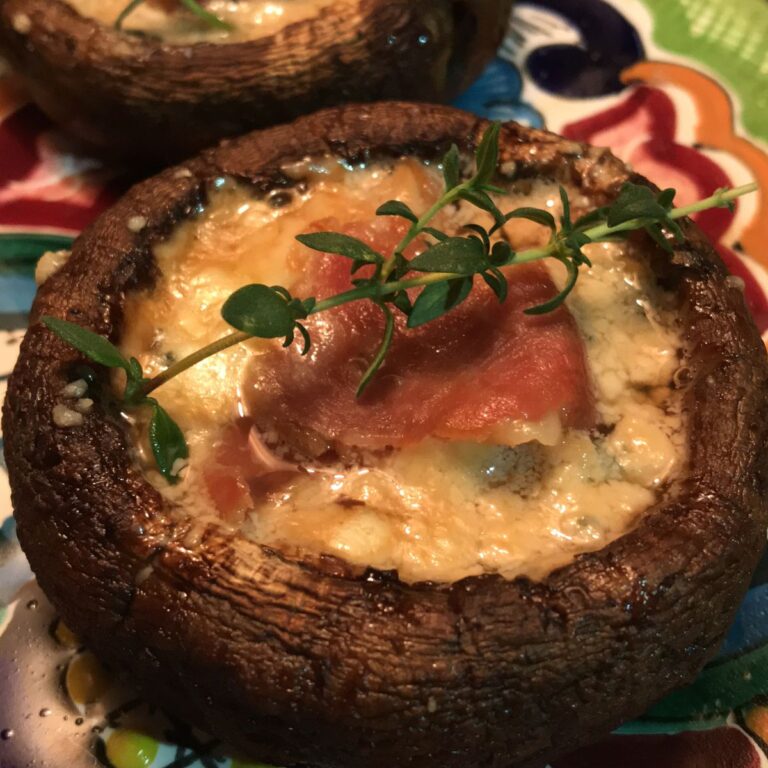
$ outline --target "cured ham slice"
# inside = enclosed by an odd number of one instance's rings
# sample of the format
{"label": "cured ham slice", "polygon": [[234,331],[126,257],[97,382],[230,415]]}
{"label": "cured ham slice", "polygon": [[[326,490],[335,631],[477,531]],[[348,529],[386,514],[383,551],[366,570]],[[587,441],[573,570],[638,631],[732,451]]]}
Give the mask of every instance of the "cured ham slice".
{"label": "cured ham slice", "polygon": [[[361,399],[356,397],[357,384],[382,339],[384,320],[380,309],[368,301],[345,305],[308,321],[313,344],[310,354],[302,359],[296,345],[289,350],[277,349],[258,359],[245,389],[252,415],[261,428],[277,431],[283,439],[300,444],[308,439],[328,448],[347,446],[373,450],[414,444],[429,436],[461,441],[498,442],[499,427],[520,422],[538,422],[554,413],[568,426],[585,427],[592,423],[594,412],[583,344],[573,317],[564,308],[542,316],[526,316],[522,310],[549,300],[557,292],[544,266],[533,264],[509,268],[509,296],[502,305],[479,278],[471,296],[457,308],[436,321],[413,330],[405,330],[405,317],[398,317],[394,341],[385,363]],[[305,259],[303,283],[296,288],[297,295],[313,295],[320,299],[351,287],[349,260],[336,255],[311,253],[302,248],[295,258]],[[391,253],[404,232],[399,222],[380,219],[370,224],[348,225],[342,230],[367,242],[384,253]],[[331,220],[318,223],[316,230],[341,228]]]}

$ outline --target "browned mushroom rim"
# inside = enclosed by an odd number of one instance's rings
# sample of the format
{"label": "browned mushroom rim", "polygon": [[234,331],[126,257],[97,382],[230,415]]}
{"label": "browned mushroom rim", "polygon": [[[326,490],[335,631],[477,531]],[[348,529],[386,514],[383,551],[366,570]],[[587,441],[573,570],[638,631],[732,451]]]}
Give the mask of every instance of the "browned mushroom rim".
{"label": "browned mushroom rim", "polygon": [[[79,239],[69,262],[42,286],[5,405],[3,427],[19,537],[41,584],[69,625],[109,660],[126,666],[155,698],[259,759],[280,764],[447,766],[535,764],[607,731],[694,675],[719,644],[764,544],[768,374],[763,347],[740,292],[699,230],[686,223],[686,242],[671,258],[648,250],[649,266],[665,290],[679,297],[678,321],[687,363],[684,397],[688,463],[678,475],[674,493],[664,494],[629,533],[536,581],[474,576],[451,585],[405,584],[381,572],[357,570],[331,558],[301,563],[214,524],[199,531],[179,522],[134,465],[124,428],[96,407],[79,428],[55,429],[50,415],[79,358],[37,322],[43,313],[67,317],[120,340],[126,293],[156,284],[158,273],[151,248],[202,203],[211,180],[226,176],[265,190],[284,180],[284,164],[330,153],[357,161],[367,153],[440,155],[453,140],[467,149],[485,128],[480,120],[453,110],[399,103],[332,110],[234,142],[139,185]],[[509,125],[502,130],[502,162],[515,164],[515,178],[555,178],[597,201],[610,199],[629,172],[615,157],[543,133]],[[137,232],[126,225],[136,215],[146,222]]]}

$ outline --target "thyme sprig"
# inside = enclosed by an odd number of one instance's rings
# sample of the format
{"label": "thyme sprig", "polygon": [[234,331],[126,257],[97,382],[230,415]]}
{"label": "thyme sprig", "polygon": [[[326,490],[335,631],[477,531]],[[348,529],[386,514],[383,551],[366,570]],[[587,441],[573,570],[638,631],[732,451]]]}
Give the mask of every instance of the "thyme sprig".
{"label": "thyme sprig", "polygon": [[[195,0],[180,0],[181,4],[188,10],[211,28],[229,32],[233,29],[232,25],[206,10],[206,9]],[[114,23],[114,27],[119,30],[123,28],[123,24],[127,17],[137,8],[147,0],[131,0],[120,13]]]}
{"label": "thyme sprig", "polygon": [[[51,317],[41,318],[47,327],[94,362],[124,371],[126,384],[118,405],[123,408],[151,407],[150,442],[158,469],[171,482],[176,482],[180,461],[188,458],[188,449],[181,429],[151,395],[154,390],[210,356],[252,338],[282,339],[285,348],[301,338],[303,356],[311,347],[311,336],[304,322],[309,317],[356,301],[372,301],[384,315],[384,331],[379,345],[356,391],[360,397],[385,362],[394,337],[397,313],[404,315],[406,328],[413,329],[442,317],[468,298],[478,278],[488,285],[501,303],[507,300],[508,275],[504,268],[551,258],[563,264],[566,276],[563,287],[550,301],[524,310],[530,315],[552,312],[562,305],[577,283],[581,270],[592,266],[583,248],[591,243],[621,239],[643,230],[668,253],[684,238],[678,219],[715,207],[733,207],[733,200],[757,189],[756,183],[719,191],[702,201],[683,207],[674,207],[675,190],[669,188],[655,195],[648,187],[626,182],[613,203],[573,220],[568,191],[560,187],[562,210],[559,221],[546,209],[522,207],[503,214],[492,197],[506,192],[494,184],[499,160],[499,124],[490,125],[475,152],[475,174],[462,181],[460,152],[454,144],[442,161],[445,190],[430,208],[420,216],[402,201],[390,200],[379,207],[376,215],[400,217],[410,224],[405,235],[390,255],[383,254],[359,239],[343,233],[321,232],[298,235],[297,240],[308,248],[349,258],[353,288],[325,299],[296,298],[285,287],[249,284],[232,293],[222,306],[222,317],[235,331],[186,356],[152,378],[145,377],[138,359],[126,357],[107,339],[68,321]],[[444,208],[463,201],[489,214],[493,222],[488,228],[475,223],[464,225],[464,234],[449,234],[434,227],[433,220]],[[549,229],[550,235],[547,245],[517,252],[499,235],[504,225],[513,219],[526,219]],[[425,248],[413,258],[406,258],[406,251],[418,238]],[[359,276],[362,267],[369,267],[364,278]]]}

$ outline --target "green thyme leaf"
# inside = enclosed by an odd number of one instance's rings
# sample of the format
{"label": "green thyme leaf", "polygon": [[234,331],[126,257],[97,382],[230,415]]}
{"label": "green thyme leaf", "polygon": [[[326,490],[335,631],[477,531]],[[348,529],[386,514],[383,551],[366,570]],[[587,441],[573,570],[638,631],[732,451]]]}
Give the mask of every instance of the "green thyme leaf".
{"label": "green thyme leaf", "polygon": [[[232,25],[224,21],[207,11],[195,0],[181,0],[182,4],[205,23],[212,28],[229,31],[233,29]],[[131,0],[125,8],[119,14],[114,24],[115,29],[121,29],[124,21],[134,10],[142,4],[146,0]]]}
{"label": "green thyme leaf", "polygon": [[569,198],[567,192],[564,187],[560,186],[559,189],[559,193],[561,200],[562,206],[561,225],[563,232],[567,234],[570,233],[573,228],[573,224],[571,218],[571,210]]}
{"label": "green thyme leaf", "polygon": [[305,317],[311,314],[317,302],[315,298],[312,297],[301,300],[304,309]]}
{"label": "green thyme leaf", "polygon": [[411,315],[413,305],[406,291],[400,291],[391,298],[391,303],[407,317]]}
{"label": "green thyme leaf", "polygon": [[141,364],[135,357],[131,357],[129,361],[129,369],[123,398],[126,403],[137,404],[144,398],[143,387],[145,381]]}
{"label": "green thyme leaf", "polygon": [[562,291],[551,300],[542,304],[524,310],[525,314],[530,315],[540,315],[549,313],[560,307],[565,301],[575,286],[578,278],[578,267],[573,261],[569,259],[562,258],[558,259],[563,263],[567,270],[568,276],[566,284]]}
{"label": "green thyme leaf", "polygon": [[285,297],[274,288],[260,284],[251,284],[234,291],[223,305],[221,313],[226,322],[235,328],[256,337],[265,338],[293,337],[293,333],[296,319]]}
{"label": "green thyme leaf", "polygon": [[668,217],[664,224],[664,228],[669,231],[672,235],[673,239],[678,243],[684,241],[685,237],[682,229],[678,222]]}
{"label": "green thyme leaf", "polygon": [[650,236],[652,240],[666,252],[672,254],[674,250],[671,244],[665,235],[660,225],[656,223],[653,223],[648,225],[644,228],[645,232]]}
{"label": "green thyme leaf", "polygon": [[174,473],[174,468],[177,461],[189,458],[189,450],[182,431],[178,425],[162,407],[153,398],[147,398],[147,402],[152,406],[152,415],[149,427],[149,440],[152,451],[159,470],[164,477],[172,484],[178,481],[178,472]]}
{"label": "green thyme leaf", "polygon": [[490,260],[494,267],[503,266],[511,263],[514,259],[515,254],[510,245],[504,241],[498,241],[492,246]]}
{"label": "green thyme leaf", "polygon": [[388,306],[382,303],[377,304],[385,315],[385,330],[381,344],[374,358],[369,367],[364,374],[357,389],[356,396],[360,397],[383,364],[385,360],[392,343],[395,325],[392,313]]}
{"label": "green thyme leaf", "polygon": [[306,327],[302,324],[297,322],[296,327],[302,337],[303,341],[303,345],[302,350],[299,354],[303,357],[307,355],[311,348],[311,339],[308,331]]}
{"label": "green thyme leaf", "polygon": [[499,137],[501,126],[499,122],[493,122],[485,132],[479,145],[476,152],[476,163],[477,167],[476,174],[472,181],[477,185],[486,184],[491,181],[497,170],[499,153]]}
{"label": "green thyme leaf", "polygon": [[646,186],[625,182],[615,202],[610,207],[607,218],[607,224],[611,227],[636,219],[666,220],[668,213],[667,209],[657,201],[652,191]]}
{"label": "green thyme leaf", "polygon": [[452,237],[438,243],[410,260],[409,266],[412,271],[427,272],[442,272],[469,275],[483,271],[488,268],[489,262],[482,242],[475,236],[468,237]]}
{"label": "green thyme leaf", "polygon": [[[716,202],[715,207],[722,208],[727,208],[733,214],[736,210],[736,199],[721,199]],[[720,197],[725,193],[729,191],[728,187],[717,188],[714,194],[714,198],[716,199]]]}
{"label": "green thyme leaf", "polygon": [[484,246],[486,252],[490,251],[491,247],[490,238],[489,234],[484,227],[476,224],[466,224],[463,228],[471,231],[477,234],[480,238]]}
{"label": "green thyme leaf", "polygon": [[131,357],[129,361],[129,377],[140,381],[143,377],[143,371],[142,367],[140,363],[135,357]]}
{"label": "green thyme leaf", "polygon": [[393,216],[405,218],[413,223],[417,222],[418,218],[408,205],[398,200],[390,200],[379,207],[376,212],[376,216]]}
{"label": "green thyme leaf", "polygon": [[506,278],[502,272],[495,267],[491,267],[488,272],[482,273],[482,277],[492,290],[497,297],[500,303],[504,302],[508,295],[508,283]]}
{"label": "green thyme leaf", "polygon": [[212,28],[224,31],[230,31],[233,29],[232,25],[222,20],[202,7],[196,0],[181,0],[181,3],[191,12]]}
{"label": "green thyme leaf", "polygon": [[439,241],[442,241],[448,239],[448,235],[434,228],[430,227],[423,227],[420,231],[425,234],[431,235],[434,238]]}
{"label": "green thyme leaf", "polygon": [[554,234],[558,228],[555,220],[551,213],[546,210],[528,207],[522,207],[504,215],[504,220],[507,222],[513,219],[524,219],[532,221],[540,225],[550,228]]}
{"label": "green thyme leaf", "polygon": [[50,316],[44,316],[42,320],[43,324],[63,340],[93,361],[102,365],[112,368],[121,368],[126,371],[129,377],[132,375],[131,364],[122,354],[119,349],[104,337],[71,322]]}
{"label": "green thyme leaf", "polygon": [[658,203],[668,211],[670,211],[674,206],[674,199],[676,195],[676,190],[672,188],[668,188],[659,193],[657,199]]}
{"label": "green thyme leaf", "polygon": [[585,264],[591,267],[591,263],[588,257],[581,250],[584,246],[592,242],[591,238],[581,231],[575,230],[566,235],[564,242],[572,252],[572,257],[577,264]]}
{"label": "green thyme leaf", "polygon": [[584,229],[599,225],[607,220],[608,211],[608,207],[600,207],[582,216],[574,222],[573,226],[577,229]]}
{"label": "green thyme leaf", "polygon": [[374,250],[370,246],[356,238],[344,234],[329,232],[297,235],[296,239],[307,247],[320,252],[331,253],[344,256],[358,262],[378,264],[384,261],[383,256]]}
{"label": "green thyme leaf", "polygon": [[443,174],[446,190],[450,190],[459,185],[461,180],[460,173],[460,154],[457,146],[453,144],[443,159],[442,163],[443,167]]}
{"label": "green thyme leaf", "polygon": [[124,21],[136,8],[142,4],[146,0],[131,0],[125,8],[119,14],[114,23],[114,27],[119,30],[121,29]]}
{"label": "green thyme leaf", "polygon": [[476,186],[479,189],[486,192],[499,195],[506,195],[509,191],[496,185],[486,184],[481,184]]}
{"label": "green thyme leaf", "polygon": [[504,222],[504,216],[488,194],[478,189],[469,188],[461,191],[459,197],[464,200],[487,212],[491,213],[497,226],[503,226]]}
{"label": "green thyme leaf", "polygon": [[466,299],[471,290],[473,282],[472,277],[468,276],[427,285],[417,297],[407,323],[409,328],[415,328],[436,319],[454,308]]}

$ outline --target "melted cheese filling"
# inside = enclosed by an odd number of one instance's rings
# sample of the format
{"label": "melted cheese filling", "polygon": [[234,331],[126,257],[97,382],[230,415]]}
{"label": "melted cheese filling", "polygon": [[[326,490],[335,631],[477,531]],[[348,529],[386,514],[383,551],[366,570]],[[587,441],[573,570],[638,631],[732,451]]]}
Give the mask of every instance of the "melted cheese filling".
{"label": "melted cheese filling", "polygon": [[[417,445],[366,458],[357,466],[307,466],[253,503],[234,523],[255,540],[295,554],[329,554],[362,566],[397,570],[403,581],[450,581],[487,572],[538,578],[583,552],[599,549],[631,528],[685,462],[684,429],[672,380],[681,360],[681,342],[665,309],[666,300],[635,252],[627,244],[597,244],[587,247],[594,268],[584,271],[568,303],[582,333],[601,426],[591,432],[563,428],[555,412],[540,422],[499,425],[493,445],[428,439]],[[295,236],[329,215],[353,222],[371,219],[379,201],[398,198],[420,212],[428,207],[441,187],[437,171],[410,159],[351,170],[335,162],[301,164],[287,171],[309,182],[298,190],[276,192],[263,199],[223,178],[214,183],[207,206],[154,249],[162,276],[152,291],[128,297],[123,352],[137,356],[150,373],[229,332],[218,311],[234,289],[251,282],[292,286],[298,279],[289,259]],[[178,377],[155,393],[186,432],[192,455],[180,483],[170,487],[152,467],[141,419],[137,426],[137,454],[147,474],[166,497],[202,522],[217,515],[203,478],[222,427],[245,414],[241,386],[246,365],[255,366],[270,342],[254,340],[217,355]],[[531,181],[511,183],[507,197],[498,201],[503,211],[531,204],[558,213],[559,198],[554,185]],[[528,221],[507,224],[506,236],[517,250],[545,242],[547,232]],[[485,215],[467,206],[446,215],[437,225],[450,228]],[[556,266],[552,268],[555,281],[563,279]]]}
{"label": "melted cheese filling", "polygon": [[[204,8],[231,26],[229,30],[215,29],[173,0],[151,1],[140,4],[124,21],[123,30],[147,34],[171,43],[182,44],[201,42],[241,42],[275,35],[291,24],[314,18],[325,8],[332,4],[335,0],[209,0],[203,3]],[[82,15],[94,19],[107,26],[112,26],[127,4],[127,0],[65,0]]]}

